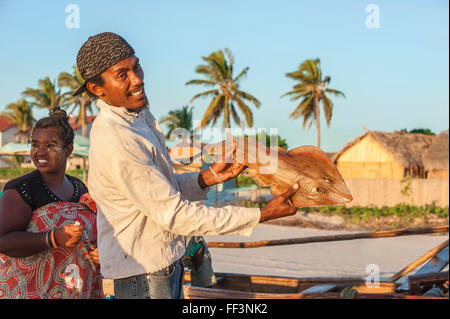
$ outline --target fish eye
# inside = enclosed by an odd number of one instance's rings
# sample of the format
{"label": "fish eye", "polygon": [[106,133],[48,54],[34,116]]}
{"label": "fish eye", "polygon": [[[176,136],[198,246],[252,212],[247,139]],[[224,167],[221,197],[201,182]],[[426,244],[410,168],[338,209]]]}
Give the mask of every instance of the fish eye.
{"label": "fish eye", "polygon": [[327,177],[323,177],[322,180],[326,183],[332,183],[333,181],[331,178]]}
{"label": "fish eye", "polygon": [[324,194],[328,192],[327,191],[326,189],[321,187],[317,187],[315,190],[316,192],[320,194]]}

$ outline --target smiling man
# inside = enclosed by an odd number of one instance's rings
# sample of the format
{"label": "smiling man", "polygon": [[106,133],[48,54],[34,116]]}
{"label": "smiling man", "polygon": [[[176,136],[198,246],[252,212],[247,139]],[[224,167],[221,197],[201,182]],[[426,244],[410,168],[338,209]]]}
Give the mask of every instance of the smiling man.
{"label": "smiling man", "polygon": [[294,214],[296,209],[288,204],[288,199],[295,193],[293,189],[274,199],[264,209],[226,206],[222,208],[214,208],[190,202],[207,199],[207,187],[234,178],[245,168],[242,164],[221,162],[213,164],[210,169],[197,173],[174,174],[162,130],[148,108],[148,101],[144,87],[144,73],[132,47],[121,37],[113,33],[107,32],[90,37],[80,49],[77,58],[77,66],[85,82],[73,95],[79,94],[87,90],[98,97],[97,104],[100,110],[91,129],[89,159],[89,190],[97,205],[98,246],[101,271],[104,277],[114,279],[115,298],[182,298],[183,267],[180,261],[186,251],[184,240],[188,236],[231,234],[249,235],[256,224],[266,220]]}

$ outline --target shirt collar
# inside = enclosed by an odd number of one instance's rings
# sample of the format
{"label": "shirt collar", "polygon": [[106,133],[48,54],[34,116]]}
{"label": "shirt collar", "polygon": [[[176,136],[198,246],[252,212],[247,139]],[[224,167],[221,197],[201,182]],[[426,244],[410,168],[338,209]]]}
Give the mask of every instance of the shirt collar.
{"label": "shirt collar", "polygon": [[105,109],[103,110],[108,110],[128,120],[130,120],[137,119],[141,113],[143,113],[147,108],[148,110],[148,106],[143,107],[139,109],[131,111],[123,107],[110,105],[101,99],[97,99],[96,103],[100,110]]}

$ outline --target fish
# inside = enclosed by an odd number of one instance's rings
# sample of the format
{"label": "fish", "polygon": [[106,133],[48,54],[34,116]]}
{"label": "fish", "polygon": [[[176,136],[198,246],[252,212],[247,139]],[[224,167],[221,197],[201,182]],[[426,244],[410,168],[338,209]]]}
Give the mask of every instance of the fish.
{"label": "fish", "polygon": [[[265,187],[270,187],[270,191],[273,196],[278,196],[284,193],[296,184],[299,186],[296,192],[290,199],[294,207],[308,207],[346,204],[352,201],[353,197],[339,171],[328,157],[320,148],[310,145],[306,145],[288,150],[278,147],[268,147],[252,138],[246,137],[233,137],[237,147],[232,151],[233,146],[228,139],[215,144],[202,144],[203,154],[216,155],[225,155],[231,161],[245,164],[247,172],[258,185]],[[191,155],[190,160],[194,159],[196,155]]]}

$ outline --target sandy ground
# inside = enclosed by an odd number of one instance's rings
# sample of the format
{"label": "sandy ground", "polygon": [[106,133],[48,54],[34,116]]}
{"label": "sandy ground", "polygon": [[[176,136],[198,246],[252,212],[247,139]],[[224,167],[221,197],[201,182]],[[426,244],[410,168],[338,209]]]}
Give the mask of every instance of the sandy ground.
{"label": "sandy ground", "polygon": [[[296,245],[277,246],[256,248],[210,248],[215,272],[225,272],[260,275],[271,275],[301,277],[328,277],[351,276],[365,277],[371,272],[365,269],[372,264],[377,265],[380,273],[380,278],[388,278],[436,246],[448,239],[448,233],[443,234],[419,235],[373,239],[365,239]],[[333,231],[263,224],[256,226],[251,237],[233,235],[219,236],[207,236],[205,241],[249,241],[316,236],[350,233],[352,231]]]}

